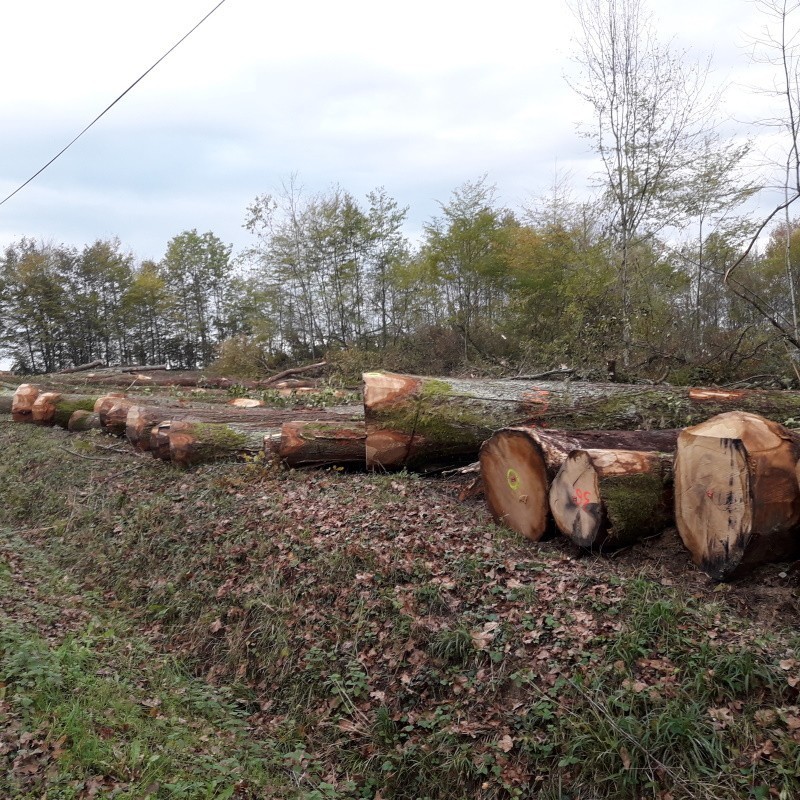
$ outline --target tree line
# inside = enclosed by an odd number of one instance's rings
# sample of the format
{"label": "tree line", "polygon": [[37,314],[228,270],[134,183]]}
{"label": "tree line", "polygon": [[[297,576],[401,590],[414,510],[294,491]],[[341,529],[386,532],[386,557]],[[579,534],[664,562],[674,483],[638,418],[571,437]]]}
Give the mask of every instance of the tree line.
{"label": "tree line", "polygon": [[598,191],[590,201],[576,201],[562,177],[529,208],[505,209],[485,175],[456,187],[414,242],[406,232],[408,211],[380,187],[360,199],[339,185],[307,195],[293,178],[276,192],[255,198],[244,214],[252,245],[238,255],[211,232],[185,231],[172,238],[161,261],[139,261],[117,240],[97,241],[81,249],[23,239],[7,247],[0,261],[0,350],[20,372],[43,372],[97,359],[112,363],[166,363],[179,368],[207,367],[214,361],[249,372],[323,356],[425,372],[471,368],[544,369],[561,364],[599,375],[612,363],[627,377],[661,377],[687,382],[732,381],[762,371],[797,379],[800,225],[790,217],[790,207],[800,196],[800,156],[798,152],[798,48],[780,37],[799,10],[773,0],[758,0],[776,33],[766,38],[766,57],[780,67],[785,83],[776,85],[776,95],[785,103],[783,201],[761,219],[743,211],[763,182],[751,178],[751,142],[738,136],[722,137],[714,112],[720,96],[706,89],[708,66],[660,42],[642,0],[581,0],[574,6],[581,33],[573,88],[586,101],[591,120],[582,130],[602,166]]}

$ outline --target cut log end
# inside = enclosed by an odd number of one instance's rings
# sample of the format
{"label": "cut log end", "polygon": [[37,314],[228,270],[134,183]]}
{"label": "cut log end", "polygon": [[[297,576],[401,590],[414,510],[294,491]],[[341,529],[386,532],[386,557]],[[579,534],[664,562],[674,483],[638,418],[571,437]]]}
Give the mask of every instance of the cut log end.
{"label": "cut log end", "polygon": [[601,539],[605,524],[605,518],[599,498],[599,486],[597,474],[586,451],[574,451],[568,457],[554,480],[549,493],[550,508],[558,528],[573,541],[580,546],[590,548]]}
{"label": "cut log end", "polygon": [[549,498],[552,513],[558,529],[579,546],[590,549],[619,547],[661,532],[672,522],[671,459],[668,455],[649,452],[611,450],[576,450],[568,455],[552,483]]}
{"label": "cut log end", "polygon": [[32,422],[32,412],[34,403],[39,394],[39,387],[33,384],[21,384],[16,390],[12,399],[12,408],[11,406],[12,417],[15,422]]}
{"label": "cut log end", "polygon": [[724,580],[755,564],[795,556],[798,550],[797,526],[800,521],[800,495],[797,478],[798,447],[790,432],[778,424],[746,412],[729,412],[687,429],[679,436],[675,472],[675,502],[676,524],[681,537],[696,563],[715,580]]}
{"label": "cut log end", "polygon": [[541,539],[547,529],[548,507],[548,477],[544,461],[531,439],[522,431],[508,430],[504,436],[495,436],[485,442],[480,453],[481,474],[483,479],[485,497],[490,511],[495,520],[533,541]]}

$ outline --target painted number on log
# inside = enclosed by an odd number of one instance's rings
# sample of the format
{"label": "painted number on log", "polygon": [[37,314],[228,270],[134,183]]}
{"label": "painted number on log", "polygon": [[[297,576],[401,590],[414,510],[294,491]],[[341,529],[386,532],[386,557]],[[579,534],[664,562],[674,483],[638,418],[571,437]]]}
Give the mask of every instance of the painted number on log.
{"label": "painted number on log", "polygon": [[573,501],[578,507],[582,508],[586,508],[591,502],[591,496],[589,490],[583,490],[577,489]]}
{"label": "painted number on log", "polygon": [[509,486],[513,491],[517,491],[520,486],[520,478],[517,472],[513,469],[509,469],[507,472],[507,481]]}

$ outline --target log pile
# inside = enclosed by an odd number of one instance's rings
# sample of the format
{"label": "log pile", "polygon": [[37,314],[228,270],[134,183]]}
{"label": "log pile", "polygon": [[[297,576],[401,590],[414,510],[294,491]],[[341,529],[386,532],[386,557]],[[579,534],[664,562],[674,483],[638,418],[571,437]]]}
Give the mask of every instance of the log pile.
{"label": "log pile", "polygon": [[15,421],[126,436],[137,451],[185,467],[211,461],[267,453],[291,467],[341,466],[379,470],[407,468],[430,471],[468,462],[479,455],[479,470],[487,506],[495,520],[535,542],[549,531],[562,534],[583,549],[605,552],[657,534],[674,524],[694,562],[715,580],[727,580],[765,561],[800,558],[800,436],[768,418],[800,416],[800,393],[571,383],[463,380],[375,372],[364,374],[363,417],[352,408],[306,409],[271,408],[262,401],[211,405],[127,396],[120,392],[91,396],[46,391],[33,384],[21,384],[13,395],[0,394],[0,413],[10,413]]}

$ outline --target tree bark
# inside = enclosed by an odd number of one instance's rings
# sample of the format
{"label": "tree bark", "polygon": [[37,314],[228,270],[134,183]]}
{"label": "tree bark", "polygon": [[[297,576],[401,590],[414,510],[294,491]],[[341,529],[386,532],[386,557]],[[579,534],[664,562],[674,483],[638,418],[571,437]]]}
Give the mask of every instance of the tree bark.
{"label": "tree bark", "polygon": [[558,529],[580,547],[591,549],[613,549],[659,533],[674,522],[672,482],[672,454],[612,449],[581,449],[570,452],[552,482],[549,492],[550,509]]}
{"label": "tree bark", "polygon": [[685,430],[679,435],[675,468],[675,511],[677,528],[695,563],[715,580],[722,581],[736,576],[761,563],[796,558],[800,553],[800,489],[798,485],[800,437],[779,424],[753,414],[729,411]]}
{"label": "tree bark", "polygon": [[363,424],[347,424],[339,422],[292,421],[282,424],[278,454],[283,462],[292,467],[308,466],[357,465],[363,469],[365,461],[365,448],[366,432]]}
{"label": "tree bark", "polygon": [[133,400],[120,393],[110,393],[110,394],[99,397],[94,405],[93,409],[99,416],[102,430],[107,433],[119,436],[124,436],[128,411],[134,404]]}
{"label": "tree bark", "polygon": [[78,409],[74,411],[70,417],[66,428],[71,432],[84,432],[101,428],[101,423],[99,415],[91,411]]}
{"label": "tree bark", "polygon": [[32,421],[41,425],[58,426],[67,429],[73,413],[80,409],[91,413],[98,398],[76,395],[63,395],[57,392],[43,392],[38,395],[32,406]]}
{"label": "tree bark", "polygon": [[282,423],[299,419],[300,420],[322,422],[326,421],[344,423],[352,421],[361,414],[360,409],[341,406],[323,409],[302,409],[260,407],[254,408],[237,408],[226,405],[217,407],[195,408],[184,406],[178,408],[165,406],[135,405],[128,410],[125,431],[128,440],[139,451],[149,451],[152,440],[150,433],[153,427],[169,420],[176,422],[185,421],[204,423],[240,423],[261,425],[265,429],[278,429]]}
{"label": "tree bark", "polygon": [[167,432],[169,459],[176,465],[187,467],[197,464],[240,457],[249,454],[257,454],[263,451],[265,438],[279,436],[279,428],[266,429],[263,425],[241,423],[237,424],[206,423],[185,421],[181,422],[171,421]]}
{"label": "tree bark", "polygon": [[119,372],[124,373],[143,372],[164,371],[168,371],[168,365],[164,364],[160,365],[133,365],[121,367],[119,368]]}
{"label": "tree bark", "polygon": [[729,390],[602,383],[484,380],[461,380],[446,378],[429,378],[377,372],[364,374],[364,400],[367,435],[367,467],[372,468],[418,467],[433,462],[472,460],[483,442],[496,430],[509,426],[534,423],[543,427],[576,430],[601,429],[609,430],[660,429],[684,427],[727,410],[750,410],[780,419],[800,416],[800,392],[759,390]]}
{"label": "tree bark", "polygon": [[32,415],[33,405],[39,394],[39,387],[33,384],[20,384],[13,395],[11,408],[12,418],[15,422],[32,422]]}
{"label": "tree bark", "polygon": [[500,430],[484,443],[480,451],[481,472],[487,504],[494,519],[533,541],[540,540],[548,528],[550,482],[572,450],[599,448],[629,450],[669,451],[674,447],[678,434],[677,430],[657,431],[561,431],[545,430],[529,426],[521,426]]}

